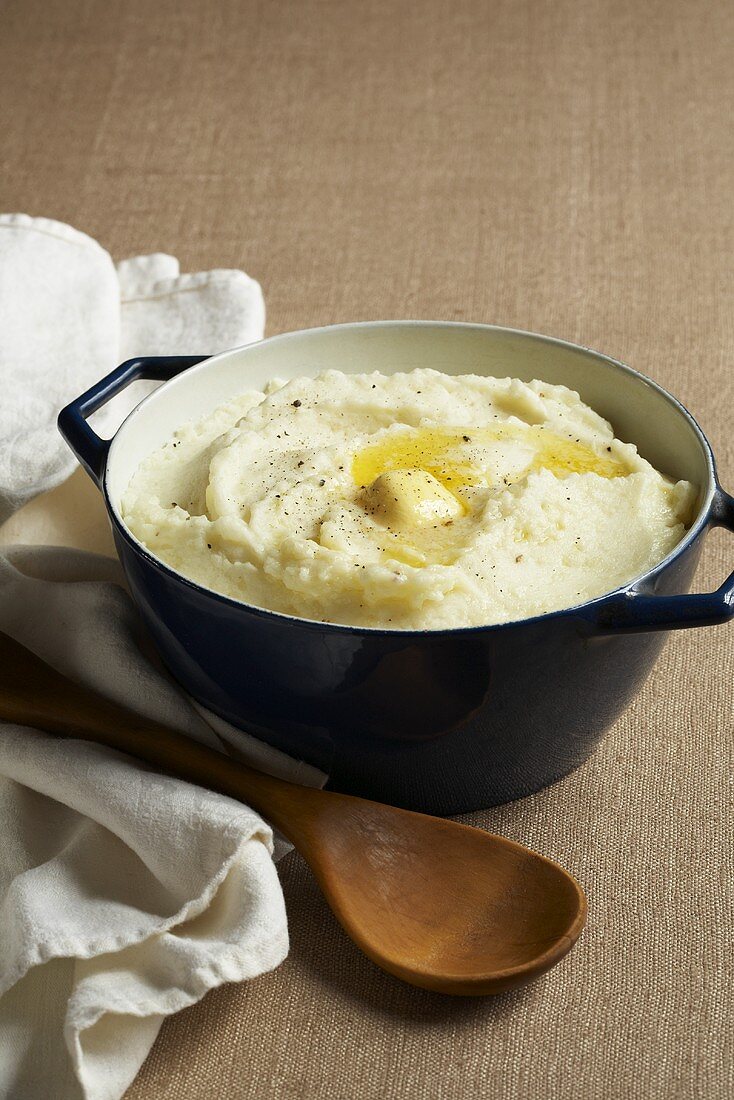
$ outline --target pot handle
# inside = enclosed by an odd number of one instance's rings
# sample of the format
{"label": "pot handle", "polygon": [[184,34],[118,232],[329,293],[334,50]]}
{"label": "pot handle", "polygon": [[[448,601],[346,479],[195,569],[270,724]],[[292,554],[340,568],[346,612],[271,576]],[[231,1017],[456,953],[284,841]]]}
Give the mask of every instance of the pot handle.
{"label": "pot handle", "polygon": [[[667,595],[651,595],[631,589],[602,603],[595,616],[594,625],[603,633],[628,632],[641,632],[676,629],[721,624],[734,618],[734,571],[715,592],[695,594]],[[718,487],[713,501],[710,519],[710,526],[722,526],[734,532],[734,498]]]}
{"label": "pot handle", "polygon": [[134,358],[126,361],[61,410],[58,419],[59,431],[81,464],[100,488],[104,475],[109,447],[111,442],[98,436],[87,422],[87,418],[134,381],[141,379],[166,381],[210,356],[201,355]]}

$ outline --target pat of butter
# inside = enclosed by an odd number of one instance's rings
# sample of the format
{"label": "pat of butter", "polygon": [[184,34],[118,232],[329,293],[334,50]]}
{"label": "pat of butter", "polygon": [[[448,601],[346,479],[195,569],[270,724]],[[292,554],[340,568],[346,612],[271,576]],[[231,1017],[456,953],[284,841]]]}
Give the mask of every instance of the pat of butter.
{"label": "pat of butter", "polygon": [[390,526],[413,527],[447,522],[463,514],[464,508],[457,498],[431,474],[424,470],[414,468],[387,471],[379,475],[365,490],[365,502],[368,511],[378,516]]}

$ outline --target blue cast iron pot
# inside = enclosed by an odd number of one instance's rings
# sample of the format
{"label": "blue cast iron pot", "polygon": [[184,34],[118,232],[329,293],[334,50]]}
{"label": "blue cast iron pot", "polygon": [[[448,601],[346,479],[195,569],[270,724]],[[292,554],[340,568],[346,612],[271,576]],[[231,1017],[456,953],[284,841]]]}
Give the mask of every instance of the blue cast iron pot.
{"label": "blue cast iron pot", "polygon": [[[62,434],[104,494],[116,544],[136,604],[169,671],[193,697],[220,716],[329,773],[329,787],[439,815],[464,812],[524,796],[564,776],[587,758],[599,739],[635,695],[651,669],[669,629],[717,624],[734,617],[734,573],[715,593],[687,595],[706,531],[717,524],[734,531],[734,500],[718,485],[711,448],[694,419],[674,398],[646,377],[599,353],[547,337],[490,326],[427,322],[377,322],[334,326],[281,335],[212,357],[138,358],[125,363],[63,410],[58,421]],[[569,609],[503,625],[416,632],[348,627],[297,619],[237,602],[186,579],[161,562],[132,536],[119,516],[120,498],[139,463],[186,421],[199,418],[230,398],[275,376],[287,378],[335,368],[350,372],[410,370],[421,365],[453,374],[476,373],[567,385],[613,424],[617,437],[636,443],[643,456],[668,475],[700,486],[696,518],[683,541],[654,569],[609,594]],[[128,416],[111,442],[100,439],[85,419],[137,378],[165,381]]]}

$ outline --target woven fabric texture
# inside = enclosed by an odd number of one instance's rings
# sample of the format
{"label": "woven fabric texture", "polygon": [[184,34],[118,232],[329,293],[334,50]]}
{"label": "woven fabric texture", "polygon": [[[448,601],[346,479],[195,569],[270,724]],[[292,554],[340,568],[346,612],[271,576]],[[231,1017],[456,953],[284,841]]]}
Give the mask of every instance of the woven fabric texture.
{"label": "woven fabric texture", "polygon": [[[270,332],[354,319],[425,317],[487,321],[549,333],[607,351],[660,381],[695,413],[714,445],[724,486],[734,486],[734,285],[733,5],[709,0],[366,0],[359,2],[204,0],[5,0],[0,15],[0,208],[59,218],[94,236],[117,257],[161,250],[179,255],[183,269],[244,268],[264,284]],[[524,991],[485,1001],[449,1001],[402,986],[373,968],[342,936],[300,859],[292,855],[280,866],[292,934],[292,954],[277,971],[254,982],[221,989],[166,1023],[127,1100],[451,1100],[477,1097],[564,1100],[724,1100],[734,1094],[733,963],[734,630],[721,627],[672,635],[650,681],[592,759],[574,775],[532,798],[472,816],[472,821],[533,846],[572,869],[589,893],[589,922],[580,944],[558,968]],[[104,519],[91,487],[61,498],[85,505],[31,510],[29,535],[100,546]],[[716,531],[709,539],[697,587],[718,585],[734,564],[732,536]]]}

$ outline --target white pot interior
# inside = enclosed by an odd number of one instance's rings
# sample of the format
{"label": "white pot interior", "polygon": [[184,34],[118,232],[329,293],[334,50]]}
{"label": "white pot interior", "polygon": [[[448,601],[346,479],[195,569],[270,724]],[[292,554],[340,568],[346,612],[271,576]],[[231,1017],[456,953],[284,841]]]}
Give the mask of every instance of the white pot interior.
{"label": "white pot interior", "polygon": [[700,486],[699,510],[707,506],[713,489],[713,476],[706,445],[694,422],[661,390],[639,375],[597,353],[545,337],[500,328],[433,322],[374,322],[307,330],[283,335],[217,355],[166,383],[140,403],[119,429],[110,450],[106,481],[110,501],[117,512],[120,498],[141,460],[164,443],[185,422],[203,417],[223,402],[250,388],[262,388],[272,377],[291,378],[334,368],[352,374],[378,370],[387,374],[426,366],[450,374],[474,373],[562,384],[578,392],[583,400],[611,422],[618,438],[636,444],[641,454],[660,470],[673,478],[689,480]]}

